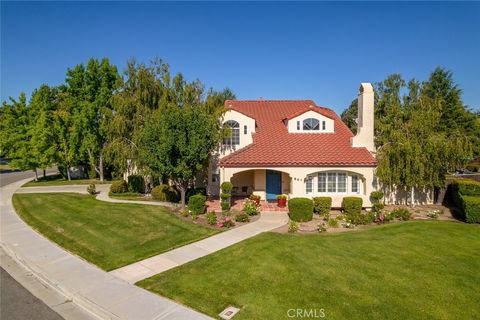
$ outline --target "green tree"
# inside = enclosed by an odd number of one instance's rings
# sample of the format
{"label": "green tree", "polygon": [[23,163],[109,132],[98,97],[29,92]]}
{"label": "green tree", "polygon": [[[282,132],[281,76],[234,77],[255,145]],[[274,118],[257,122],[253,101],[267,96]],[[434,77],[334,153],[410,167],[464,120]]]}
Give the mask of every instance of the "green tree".
{"label": "green tree", "polygon": [[358,99],[354,99],[351,103],[349,107],[344,110],[341,115],[341,118],[344,123],[349,127],[353,134],[357,134],[357,126],[358,106]]}

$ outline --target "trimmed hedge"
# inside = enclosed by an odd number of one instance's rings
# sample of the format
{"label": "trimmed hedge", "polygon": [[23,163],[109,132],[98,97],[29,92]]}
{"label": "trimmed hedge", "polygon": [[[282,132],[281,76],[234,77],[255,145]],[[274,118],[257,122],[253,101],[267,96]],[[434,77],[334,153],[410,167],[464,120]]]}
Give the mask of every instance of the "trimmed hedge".
{"label": "trimmed hedge", "polygon": [[363,205],[363,201],[362,198],[358,197],[344,197],[342,201],[342,206],[345,214],[350,215],[356,215],[361,214],[361,210]]}
{"label": "trimmed hedge", "polygon": [[372,202],[373,203],[379,203],[384,196],[384,193],[381,191],[374,191],[370,193],[370,198]]}
{"label": "trimmed hedge", "polygon": [[314,204],[314,212],[320,215],[324,215],[329,213],[331,208],[332,202],[332,198],[330,197],[315,197],[313,198]]}
{"label": "trimmed hedge", "polygon": [[132,176],[128,176],[128,191],[130,192],[143,193],[141,194],[145,193],[145,185],[143,176],[139,175],[130,175]]}
{"label": "trimmed hedge", "polygon": [[206,205],[205,207],[206,196],[197,194],[190,197],[188,203],[188,208],[192,213],[194,215],[203,214],[205,211]]}
{"label": "trimmed hedge", "polygon": [[174,187],[164,184],[163,184],[153,188],[151,192],[152,198],[159,201],[176,202],[180,201],[179,200],[179,196],[178,192]]}
{"label": "trimmed hedge", "polygon": [[472,196],[460,195],[458,196],[460,203],[460,208],[462,209],[464,216],[463,215],[464,220],[468,223],[480,223],[480,197]]}
{"label": "trimmed hedge", "polygon": [[314,204],[312,200],[308,198],[293,198],[288,201],[289,216],[291,220],[298,222],[302,222],[311,221],[313,217]]}
{"label": "trimmed hedge", "polygon": [[110,186],[110,191],[113,195],[114,194],[124,193],[128,191],[128,187],[126,181],[124,180],[121,180],[117,181],[113,181],[111,187]]}
{"label": "trimmed hedge", "polygon": [[463,179],[458,179],[453,182],[454,192],[457,192],[465,196],[480,196],[480,182],[474,181],[475,180]]}
{"label": "trimmed hedge", "polygon": [[231,182],[227,181],[226,181],[221,184],[221,189],[223,193],[229,193],[231,192],[233,188],[233,184]]}
{"label": "trimmed hedge", "polygon": [[191,188],[187,189],[185,196],[187,203],[188,203],[189,198],[194,195],[200,194],[206,196],[206,188],[202,187],[197,187],[199,188]]}

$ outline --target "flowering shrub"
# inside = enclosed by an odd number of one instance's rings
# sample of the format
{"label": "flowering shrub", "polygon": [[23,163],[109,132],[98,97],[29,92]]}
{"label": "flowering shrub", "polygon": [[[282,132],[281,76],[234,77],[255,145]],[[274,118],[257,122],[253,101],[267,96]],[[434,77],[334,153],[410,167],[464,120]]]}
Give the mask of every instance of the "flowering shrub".
{"label": "flowering shrub", "polygon": [[342,222],[342,226],[345,228],[350,228],[350,229],[355,227],[356,226],[352,223],[348,222],[344,222],[343,224]]}
{"label": "flowering shrub", "polygon": [[439,209],[435,210],[434,210],[427,212],[427,216],[430,218],[437,219],[439,215],[443,214],[444,213],[443,210],[437,210]]}
{"label": "flowering shrub", "polygon": [[408,209],[404,208],[399,208],[392,211],[391,214],[393,217],[398,218],[403,221],[410,220],[412,214]]}
{"label": "flowering shrub", "polygon": [[324,232],[328,231],[327,230],[324,223],[320,223],[319,225],[318,223],[317,230],[319,233]]}
{"label": "flowering shrub", "polygon": [[257,205],[257,204],[254,200],[248,199],[247,199],[244,204],[243,211],[250,216],[256,215],[258,214],[258,210],[260,206],[261,205]]}
{"label": "flowering shrub", "polygon": [[233,220],[229,217],[227,216],[228,217],[223,217],[217,222],[216,226],[220,228],[224,227],[227,228],[233,227],[235,224]]}
{"label": "flowering shrub", "polygon": [[245,213],[240,213],[235,216],[235,221],[238,222],[249,222],[249,215]]}
{"label": "flowering shrub", "polygon": [[334,219],[335,218],[331,218],[328,220],[328,224],[330,227],[337,228],[338,226],[338,220]]}
{"label": "flowering shrub", "polygon": [[292,220],[290,220],[288,226],[288,232],[293,233],[297,232],[299,228],[299,226],[297,222]]}
{"label": "flowering shrub", "polygon": [[90,195],[94,195],[98,192],[96,192],[96,188],[95,184],[91,184],[87,187],[87,191]]}
{"label": "flowering shrub", "polygon": [[217,217],[215,213],[216,212],[208,212],[206,216],[208,224],[211,225],[215,225],[217,222]]}

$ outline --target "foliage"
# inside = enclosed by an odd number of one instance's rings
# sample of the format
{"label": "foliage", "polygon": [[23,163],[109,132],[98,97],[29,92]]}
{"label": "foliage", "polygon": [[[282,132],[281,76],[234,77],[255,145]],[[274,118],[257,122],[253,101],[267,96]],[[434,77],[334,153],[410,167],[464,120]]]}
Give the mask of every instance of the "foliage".
{"label": "foliage", "polygon": [[342,112],[341,117],[342,121],[349,127],[353,134],[356,134],[358,125],[357,124],[358,104],[358,99],[354,99],[351,103],[349,107]]}
{"label": "foliage", "polygon": [[251,200],[257,201],[261,200],[261,196],[253,194],[251,194],[249,198]]}
{"label": "foliage", "polygon": [[221,193],[220,196],[221,199],[225,201],[227,200],[229,201],[232,195],[228,193]]}
{"label": "foliage", "polygon": [[373,203],[379,203],[382,199],[384,197],[384,193],[381,191],[374,191],[370,193],[370,198]]}
{"label": "foliage", "polygon": [[257,215],[259,211],[259,205],[257,205],[255,201],[250,199],[247,199],[244,204],[243,210],[247,215],[252,216]]}
{"label": "foliage", "polygon": [[278,200],[286,200],[287,198],[287,196],[282,194],[281,195],[277,195],[276,198]]}
{"label": "foliage", "polygon": [[468,196],[461,196],[463,204],[463,208],[465,215],[465,221],[468,223],[480,223],[480,197]]}
{"label": "foliage", "polygon": [[463,195],[472,196],[480,196],[480,182],[468,179],[457,179],[453,182],[452,186],[454,192],[457,192]]}
{"label": "foliage", "polygon": [[317,227],[317,231],[320,233],[325,232],[327,231],[327,227],[326,229],[325,223],[319,223]]}
{"label": "foliage", "polygon": [[333,218],[331,218],[328,220],[328,224],[330,227],[337,228],[339,223],[338,224],[338,220]]}
{"label": "foliage", "polygon": [[308,198],[291,198],[288,203],[289,215],[291,220],[299,222],[311,221],[313,217],[313,201]]}
{"label": "foliage", "polygon": [[226,228],[230,228],[234,226],[235,224],[231,217],[225,216],[218,221],[216,226],[220,228],[224,227]]}
{"label": "foliage", "polygon": [[96,188],[95,184],[89,184],[87,188],[87,190],[88,194],[92,195],[96,195],[97,194],[96,189]]}
{"label": "foliage", "polygon": [[397,218],[403,221],[405,221],[410,220],[412,215],[411,211],[405,208],[398,208],[393,210],[392,210],[390,214],[395,218]]}
{"label": "foliage", "polygon": [[329,213],[331,208],[332,201],[332,197],[315,197],[313,198],[314,204],[314,212],[320,215],[325,215]]}
{"label": "foliage", "polygon": [[362,198],[358,197],[344,197],[342,201],[342,206],[343,210],[346,215],[356,215],[361,213],[363,202]]}
{"label": "foliage", "polygon": [[125,180],[120,180],[116,181],[113,181],[111,186],[110,188],[110,192],[114,194],[124,193],[128,191],[128,186]]}
{"label": "foliage", "polygon": [[131,175],[127,177],[128,191],[130,192],[141,193],[145,193],[145,182],[143,176],[139,175]]}
{"label": "foliage", "polygon": [[244,213],[240,213],[235,216],[235,221],[238,222],[249,222],[250,219],[248,214]]}
{"label": "foliage", "polygon": [[233,188],[233,184],[231,182],[227,181],[226,181],[221,184],[221,189],[223,193],[229,193],[231,192]]}
{"label": "foliage", "polygon": [[217,217],[215,212],[208,212],[206,216],[207,222],[210,225],[215,225],[217,222]]}
{"label": "foliage", "polygon": [[206,205],[205,207],[206,196],[197,194],[198,195],[191,196],[188,203],[188,208],[192,213],[196,215],[203,214],[205,211]]}
{"label": "foliage", "polygon": [[288,232],[293,233],[297,232],[299,230],[299,226],[297,222],[293,220],[290,220],[288,224]]}
{"label": "foliage", "polygon": [[177,202],[178,202],[179,198],[177,190],[171,186],[164,184],[152,188],[151,192],[152,198],[158,201]]}
{"label": "foliage", "polygon": [[207,196],[206,195],[206,188],[202,187],[199,187],[195,188],[191,188],[187,189],[185,197],[186,197],[186,201],[188,202],[188,199],[193,195],[199,194]]}

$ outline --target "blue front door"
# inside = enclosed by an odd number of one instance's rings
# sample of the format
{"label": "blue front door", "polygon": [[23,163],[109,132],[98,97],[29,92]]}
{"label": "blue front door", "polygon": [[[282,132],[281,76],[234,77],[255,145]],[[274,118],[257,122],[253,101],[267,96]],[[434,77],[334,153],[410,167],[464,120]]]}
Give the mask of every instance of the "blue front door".
{"label": "blue front door", "polygon": [[266,200],[274,200],[276,199],[276,195],[281,194],[281,172],[277,171],[270,170],[266,170]]}

